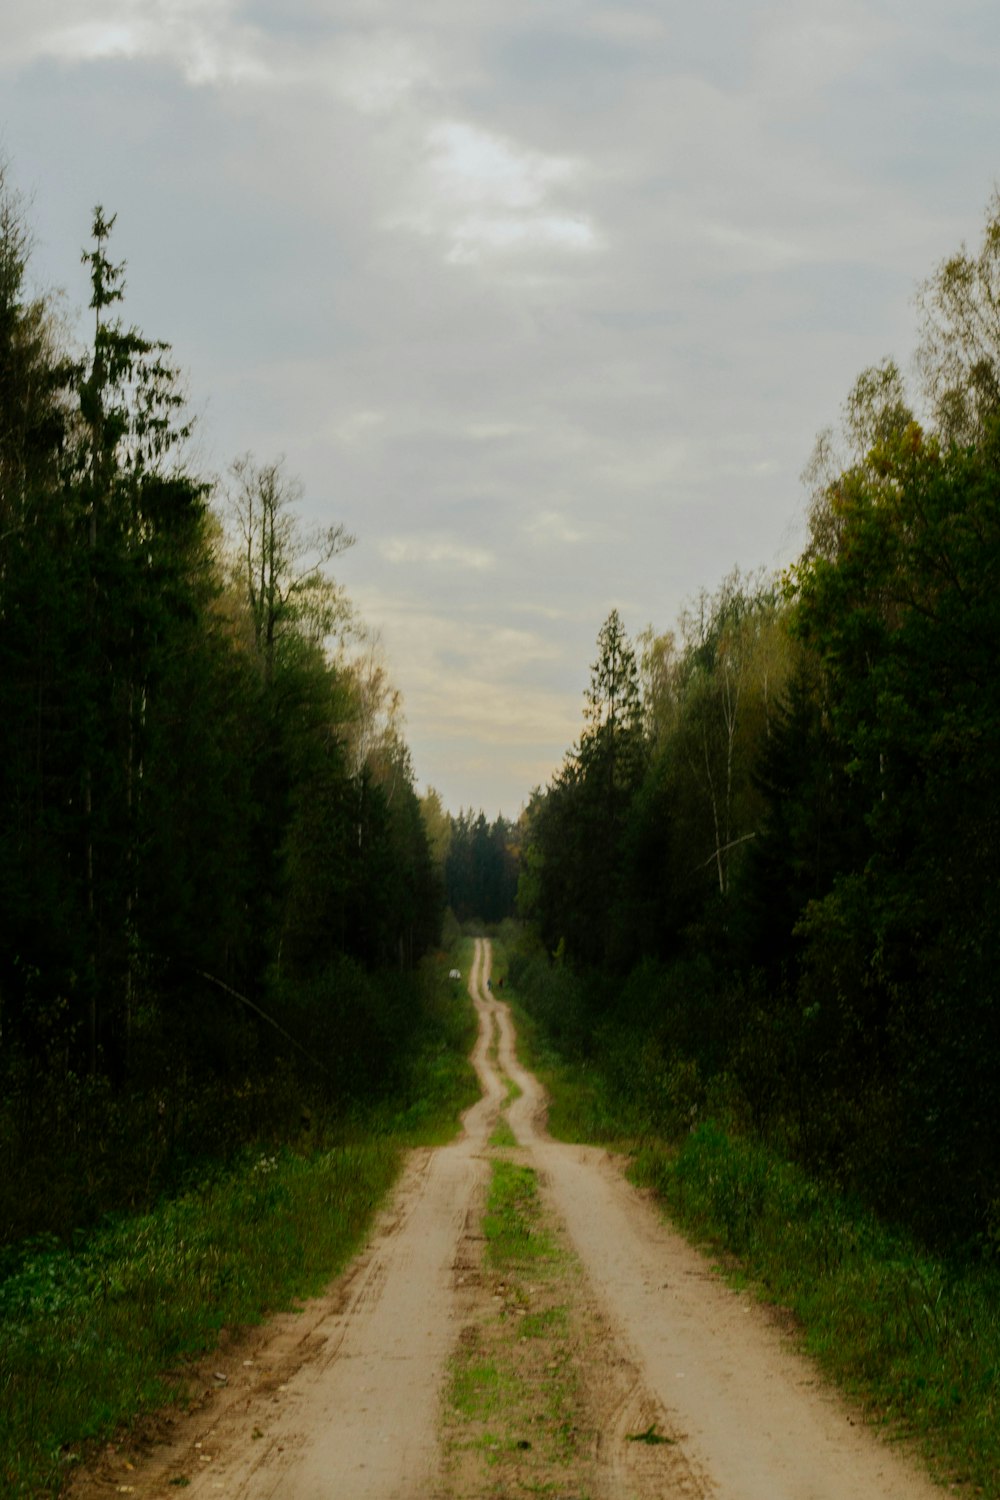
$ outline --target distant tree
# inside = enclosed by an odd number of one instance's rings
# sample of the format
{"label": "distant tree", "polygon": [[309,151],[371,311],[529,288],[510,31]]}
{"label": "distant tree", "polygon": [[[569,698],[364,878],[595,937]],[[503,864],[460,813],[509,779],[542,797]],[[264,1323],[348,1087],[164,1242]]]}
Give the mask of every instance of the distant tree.
{"label": "distant tree", "polygon": [[434,787],[428,787],[425,793],[420,799],[420,809],[433,862],[443,875],[451,842],[452,832],[451,820],[442,803],[440,795]]}
{"label": "distant tree", "polygon": [[591,679],[585,696],[584,723],[577,758],[585,778],[602,799],[603,824],[612,843],[620,827],[622,809],[642,773],[646,755],[638,665],[634,648],[626,633],[619,613],[615,608],[603,624],[597,636],[598,657],[591,667]]}
{"label": "distant tree", "polygon": [[596,637],[598,652],[585,695],[584,722],[579,745],[572,750],[542,797],[533,797],[528,816],[528,833],[522,858],[522,910],[533,909],[550,950],[562,943],[567,953],[578,962],[591,965],[626,961],[628,918],[623,909],[620,866],[622,842],[633,798],[642,782],[647,758],[637,656],[617,610],[612,610]]}
{"label": "distant tree", "polygon": [[725,579],[714,596],[702,595],[683,620],[687,639],[678,712],[669,750],[681,795],[694,819],[691,847],[697,869],[711,870],[719,897],[729,894],[732,868],[744,845],[756,836],[757,808],[752,773],[762,734],[766,736],[789,669],[789,654],[774,595],[766,579],[742,577],[736,570]]}
{"label": "distant tree", "polygon": [[451,820],[450,835],[445,866],[446,895],[448,904],[459,921],[478,921],[494,923],[514,914],[518,875],[514,825],[499,815],[491,826],[482,811],[463,810]]}

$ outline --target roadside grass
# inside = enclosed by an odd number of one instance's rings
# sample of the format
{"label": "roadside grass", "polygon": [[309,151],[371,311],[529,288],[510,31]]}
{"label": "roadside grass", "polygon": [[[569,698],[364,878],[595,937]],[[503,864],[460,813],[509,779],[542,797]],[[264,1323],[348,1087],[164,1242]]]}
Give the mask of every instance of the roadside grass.
{"label": "roadside grass", "polygon": [[1000,1496],[1000,1274],[996,1264],[956,1265],[927,1254],[907,1236],[884,1225],[759,1145],[705,1122],[677,1148],[648,1144],[637,1154],[634,1180],[655,1190],[680,1225],[694,1238],[739,1259],[727,1269],[756,1285],[763,1297],[791,1311],[807,1348],[878,1424],[918,1442],[939,1477],[988,1496]]}
{"label": "roadside grass", "polygon": [[105,1226],[75,1251],[44,1241],[24,1247],[21,1266],[0,1285],[0,1391],[0,1491],[10,1495],[54,1494],[65,1477],[77,1444],[106,1435],[144,1410],[186,1397],[185,1362],[215,1347],[221,1328],[258,1323],[266,1313],[318,1292],[354,1251],[398,1170],[399,1149],[381,1139],[365,1146],[342,1147],[307,1160],[286,1151],[262,1155],[238,1172],[161,1206],[155,1213]]}
{"label": "roadside grass", "polygon": [[222,1329],[249,1325],[321,1291],[357,1251],[399,1170],[404,1146],[437,1144],[455,1137],[461,1111],[479,1096],[469,1057],[476,1023],[465,985],[446,979],[454,959],[444,955],[421,983],[422,1027],[409,1078],[397,1098],[343,1122],[314,1121],[309,1143],[263,1144],[144,1215],[117,1217],[68,1246],[54,1236],[37,1237],[0,1254],[0,1494],[37,1499],[57,1493],[85,1445],[129,1426],[143,1413],[186,1398],[190,1363],[215,1347]]}
{"label": "roadside grass", "polygon": [[453,1464],[472,1463],[478,1473],[473,1486],[488,1482],[490,1493],[507,1493],[507,1483],[528,1494],[564,1493],[551,1471],[554,1465],[564,1471],[580,1458],[579,1376],[573,1353],[573,1333],[568,1309],[559,1299],[563,1290],[553,1273],[572,1269],[544,1220],[535,1171],[504,1160],[495,1160],[483,1224],[483,1268],[493,1289],[489,1309],[463,1331],[451,1366],[445,1406],[445,1445]]}

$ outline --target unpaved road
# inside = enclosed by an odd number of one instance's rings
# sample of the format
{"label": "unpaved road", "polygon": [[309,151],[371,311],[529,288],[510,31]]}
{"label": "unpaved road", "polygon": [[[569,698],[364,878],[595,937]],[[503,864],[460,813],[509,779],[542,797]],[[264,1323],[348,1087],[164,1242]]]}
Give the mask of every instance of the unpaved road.
{"label": "unpaved road", "polygon": [[[602,1150],[554,1143],[544,1132],[544,1098],[538,1082],[517,1063],[509,1011],[485,990],[490,961],[489,943],[477,942],[470,988],[481,1021],[474,1059],[484,1096],[466,1117],[463,1138],[446,1148],[415,1152],[362,1257],[326,1294],[297,1315],[283,1317],[212,1359],[204,1402],[160,1432],[156,1444],[109,1450],[97,1468],[76,1479],[73,1500],[119,1492],[164,1499],[179,1492],[235,1500],[483,1500],[531,1493],[594,1500],[692,1500],[930,1500],[941,1493],[896,1450],[883,1443],[826,1387],[761,1305],[726,1287],[704,1259],[665,1224],[647,1200],[623,1179],[620,1163]],[[518,1291],[523,1304],[537,1294],[546,1318],[558,1315],[578,1408],[560,1461],[540,1472],[542,1443],[510,1442],[505,1458],[461,1438],[461,1419],[448,1407],[449,1371],[459,1345],[501,1326],[511,1292],[484,1271],[480,1228],[491,1157],[529,1165],[537,1175],[545,1218],[566,1251],[554,1280]],[[489,1139],[503,1110],[518,1146],[490,1146]],[[522,1397],[548,1377],[524,1364]],[[654,1446],[628,1440],[651,1429],[663,1439]],[[522,1091],[509,1105],[505,1073]],[[541,1386],[536,1423],[545,1420]]]}

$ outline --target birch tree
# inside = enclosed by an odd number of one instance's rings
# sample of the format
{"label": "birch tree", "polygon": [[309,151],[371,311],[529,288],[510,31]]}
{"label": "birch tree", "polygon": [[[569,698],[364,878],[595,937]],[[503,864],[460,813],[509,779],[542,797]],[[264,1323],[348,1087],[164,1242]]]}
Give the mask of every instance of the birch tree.
{"label": "birch tree", "polygon": [[251,640],[266,682],[273,679],[276,651],[282,638],[292,633],[317,645],[346,628],[350,615],[346,600],[329,571],[330,563],[353,545],[354,539],[342,524],[324,527],[305,528],[297,512],[305,491],[300,479],[286,474],[284,458],[260,463],[248,452],[232,462],[226,503],[233,530],[232,569],[248,618]]}

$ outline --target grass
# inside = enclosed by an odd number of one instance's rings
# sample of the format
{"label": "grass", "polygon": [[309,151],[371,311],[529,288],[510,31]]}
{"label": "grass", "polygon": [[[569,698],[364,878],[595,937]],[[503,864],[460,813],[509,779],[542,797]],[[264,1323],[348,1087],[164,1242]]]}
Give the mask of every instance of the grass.
{"label": "grass", "polygon": [[572,1355],[572,1333],[568,1309],[560,1300],[560,1285],[552,1273],[571,1268],[544,1221],[535,1171],[501,1159],[492,1163],[490,1188],[483,1222],[484,1268],[494,1287],[488,1309],[464,1329],[452,1365],[447,1395],[446,1438],[453,1460],[463,1455],[490,1473],[489,1493],[507,1493],[506,1482],[515,1485],[518,1493],[560,1494],[564,1491],[551,1477],[553,1463],[565,1467],[579,1457],[578,1412],[578,1376]]}
{"label": "grass", "polygon": [[[469,1057],[476,1021],[464,987],[446,980],[455,958],[442,955],[438,972],[425,977],[421,998],[425,1022],[404,1095],[350,1122],[350,1139],[306,1152],[268,1144],[144,1215],[116,1218],[70,1246],[49,1235],[4,1252],[0,1272],[0,1494],[37,1499],[57,1493],[76,1455],[91,1440],[104,1439],[152,1408],[185,1399],[188,1362],[216,1347],[221,1329],[252,1324],[321,1290],[356,1252],[399,1169],[404,1146],[438,1144],[455,1137],[460,1112],[479,1095]],[[319,1121],[313,1134],[322,1141],[325,1129]]]}
{"label": "grass", "polygon": [[523,1091],[517,1082],[504,1072],[502,1076],[506,1091],[506,1095],[505,1106],[514,1102],[522,1096]]}
{"label": "grass", "polygon": [[568,1313],[565,1306],[556,1305],[537,1312],[527,1312],[520,1321],[519,1328],[521,1339],[548,1338],[553,1335],[562,1336],[566,1334],[568,1326]]}
{"label": "grass", "polygon": [[554,1256],[555,1248],[548,1230],[542,1224],[538,1200],[537,1177],[532,1169],[504,1160],[493,1162],[491,1187],[483,1223],[487,1263],[496,1268],[521,1267],[540,1260],[549,1260]]}
{"label": "grass", "polygon": [[451,1385],[450,1397],[453,1407],[467,1422],[488,1422],[508,1408],[516,1396],[517,1382],[512,1372],[503,1370],[490,1358],[465,1361],[454,1372]]}
{"label": "grass", "polygon": [[490,1137],[489,1143],[491,1147],[503,1149],[517,1147],[518,1141],[506,1117],[502,1114]]}

